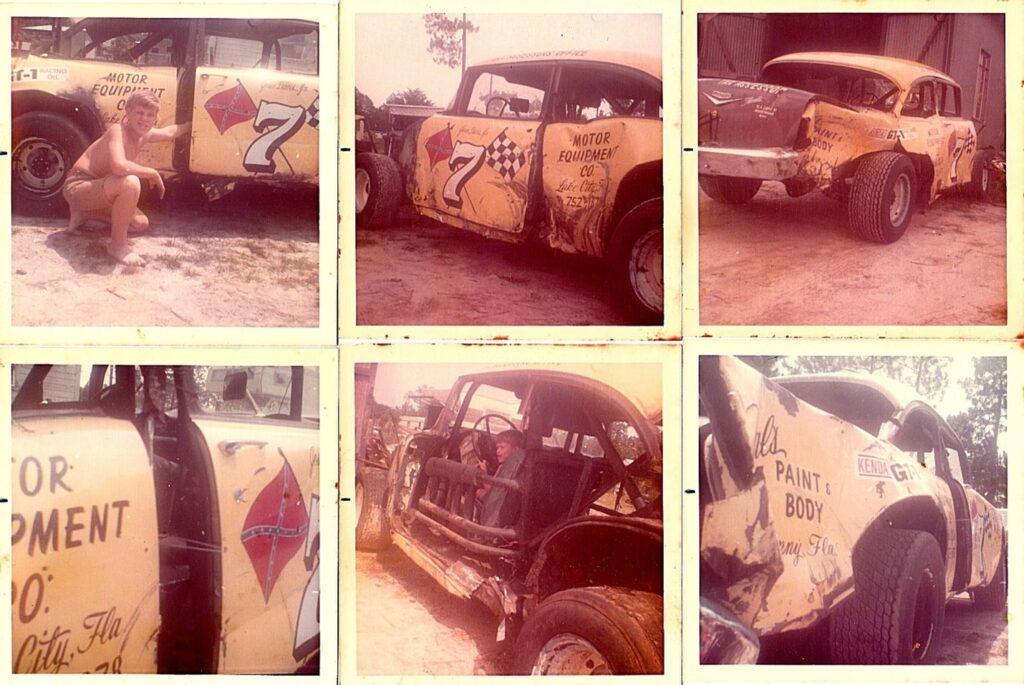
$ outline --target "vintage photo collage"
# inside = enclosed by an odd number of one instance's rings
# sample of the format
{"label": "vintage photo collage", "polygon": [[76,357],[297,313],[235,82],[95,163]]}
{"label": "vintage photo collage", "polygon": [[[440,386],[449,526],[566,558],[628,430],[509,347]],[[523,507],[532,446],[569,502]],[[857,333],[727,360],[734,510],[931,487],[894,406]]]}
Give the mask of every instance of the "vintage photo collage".
{"label": "vintage photo collage", "polygon": [[12,467],[0,471],[0,580],[0,678],[6,682],[192,682],[202,678],[374,684],[515,676],[615,676],[647,682],[1024,682],[1021,505],[1024,433],[1024,0],[780,0],[769,7],[747,0],[525,1],[502,7],[480,0],[438,2],[0,2],[0,67],[12,76],[0,93],[0,210],[11,232],[0,244],[1,439]]}

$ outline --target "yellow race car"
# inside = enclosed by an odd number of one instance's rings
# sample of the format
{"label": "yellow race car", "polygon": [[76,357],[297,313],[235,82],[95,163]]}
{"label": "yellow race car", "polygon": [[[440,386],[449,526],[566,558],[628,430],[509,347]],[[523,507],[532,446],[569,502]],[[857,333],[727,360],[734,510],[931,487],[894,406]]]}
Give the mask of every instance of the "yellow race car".
{"label": "yellow race car", "polygon": [[12,366],[12,467],[13,672],[22,673],[314,673],[319,671],[319,376],[316,368],[291,367],[81,366]]}
{"label": "yellow race car", "polygon": [[47,214],[66,210],[60,192],[67,174],[85,148],[111,125],[122,121],[127,95],[140,88],[153,91],[160,100],[159,126],[192,121],[191,136],[144,147],[137,161],[168,176],[188,176],[203,181],[317,184],[318,180],[319,81],[318,76],[318,23],[308,21],[273,19],[161,19],[127,18],[48,19],[14,18],[12,66],[12,193],[15,211]]}

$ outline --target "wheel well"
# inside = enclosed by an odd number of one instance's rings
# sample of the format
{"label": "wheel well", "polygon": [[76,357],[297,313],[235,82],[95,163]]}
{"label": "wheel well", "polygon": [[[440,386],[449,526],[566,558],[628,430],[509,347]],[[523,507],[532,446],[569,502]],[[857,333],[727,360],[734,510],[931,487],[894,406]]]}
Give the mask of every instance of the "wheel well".
{"label": "wheel well", "polygon": [[556,592],[574,587],[606,585],[662,594],[662,536],[649,531],[621,525],[596,523],[570,526],[545,542],[540,550],[528,577],[528,584],[535,586],[538,602]]}
{"label": "wheel well", "polygon": [[618,187],[612,214],[607,226],[606,244],[610,241],[611,233],[625,214],[640,203],[663,195],[662,162],[661,159],[639,165],[628,172],[623,178]]}
{"label": "wheel well", "polygon": [[[944,558],[947,552],[947,535],[946,522],[937,505],[929,497],[919,496],[898,501],[883,511],[874,521],[871,528],[891,528],[922,531],[931,534],[937,541]],[[865,532],[858,541],[858,545],[868,536]]]}
{"label": "wheel well", "polygon": [[930,157],[925,154],[910,153],[900,144],[898,144],[895,151],[905,155],[911,160],[914,165],[917,177],[918,203],[921,206],[927,206],[930,199],[931,187],[934,176],[934,166]]}
{"label": "wheel well", "polygon": [[47,112],[63,116],[76,124],[93,141],[102,135],[104,128],[101,117],[92,101],[87,95],[81,98],[67,98],[37,91],[35,92],[17,92],[12,94],[12,110],[13,118],[29,112]]}

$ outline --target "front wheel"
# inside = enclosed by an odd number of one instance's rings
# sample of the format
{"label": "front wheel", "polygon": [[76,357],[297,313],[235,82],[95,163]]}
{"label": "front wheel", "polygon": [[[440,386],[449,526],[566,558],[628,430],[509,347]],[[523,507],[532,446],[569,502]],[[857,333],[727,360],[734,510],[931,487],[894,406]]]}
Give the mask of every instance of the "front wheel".
{"label": "front wheel", "polygon": [[609,260],[617,296],[636,323],[652,325],[663,324],[664,302],[663,206],[661,198],[655,198],[641,203],[625,214],[616,227],[609,249]]}
{"label": "front wheel", "polygon": [[884,244],[892,243],[902,237],[909,225],[915,210],[917,198],[917,178],[913,162],[905,155],[894,152],[879,152],[868,155],[861,161],[854,175],[848,206],[849,221],[852,232],[861,239]]}
{"label": "front wheel", "polygon": [[943,558],[937,541],[931,534],[915,530],[883,529],[871,534],[857,545],[853,556],[854,594],[839,605],[832,614],[829,635],[833,664],[928,664],[934,662],[944,620],[945,602],[945,574]]}
{"label": "front wheel", "polygon": [[58,114],[42,111],[35,111],[19,115],[12,123],[12,192],[13,208],[18,211],[36,215],[67,214],[67,206],[61,194],[68,173],[91,142],[85,133],[72,121]]}
{"label": "front wheel", "polygon": [[554,594],[544,600],[526,620],[515,644],[513,655],[514,672],[523,675],[577,675],[662,674],[664,669],[663,599],[655,594],[615,587],[598,586],[568,589]]}
{"label": "front wheel", "polygon": [[1007,555],[1004,547],[994,576],[987,586],[977,588],[971,591],[972,598],[978,608],[984,610],[1002,610],[1006,607],[1007,595]]}
{"label": "front wheel", "polygon": [[386,225],[393,221],[401,199],[402,187],[400,170],[396,162],[388,156],[373,153],[361,153],[356,156],[355,190],[355,204],[357,224],[362,227],[374,227]]}

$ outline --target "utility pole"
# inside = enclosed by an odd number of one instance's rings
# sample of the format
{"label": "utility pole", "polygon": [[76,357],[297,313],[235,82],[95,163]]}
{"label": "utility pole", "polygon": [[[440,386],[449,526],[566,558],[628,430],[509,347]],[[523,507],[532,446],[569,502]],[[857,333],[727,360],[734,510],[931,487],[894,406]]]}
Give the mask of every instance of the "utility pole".
{"label": "utility pole", "polygon": [[467,41],[466,18],[466,14],[462,13],[462,41],[461,64],[461,73],[463,77],[466,69],[466,47]]}

